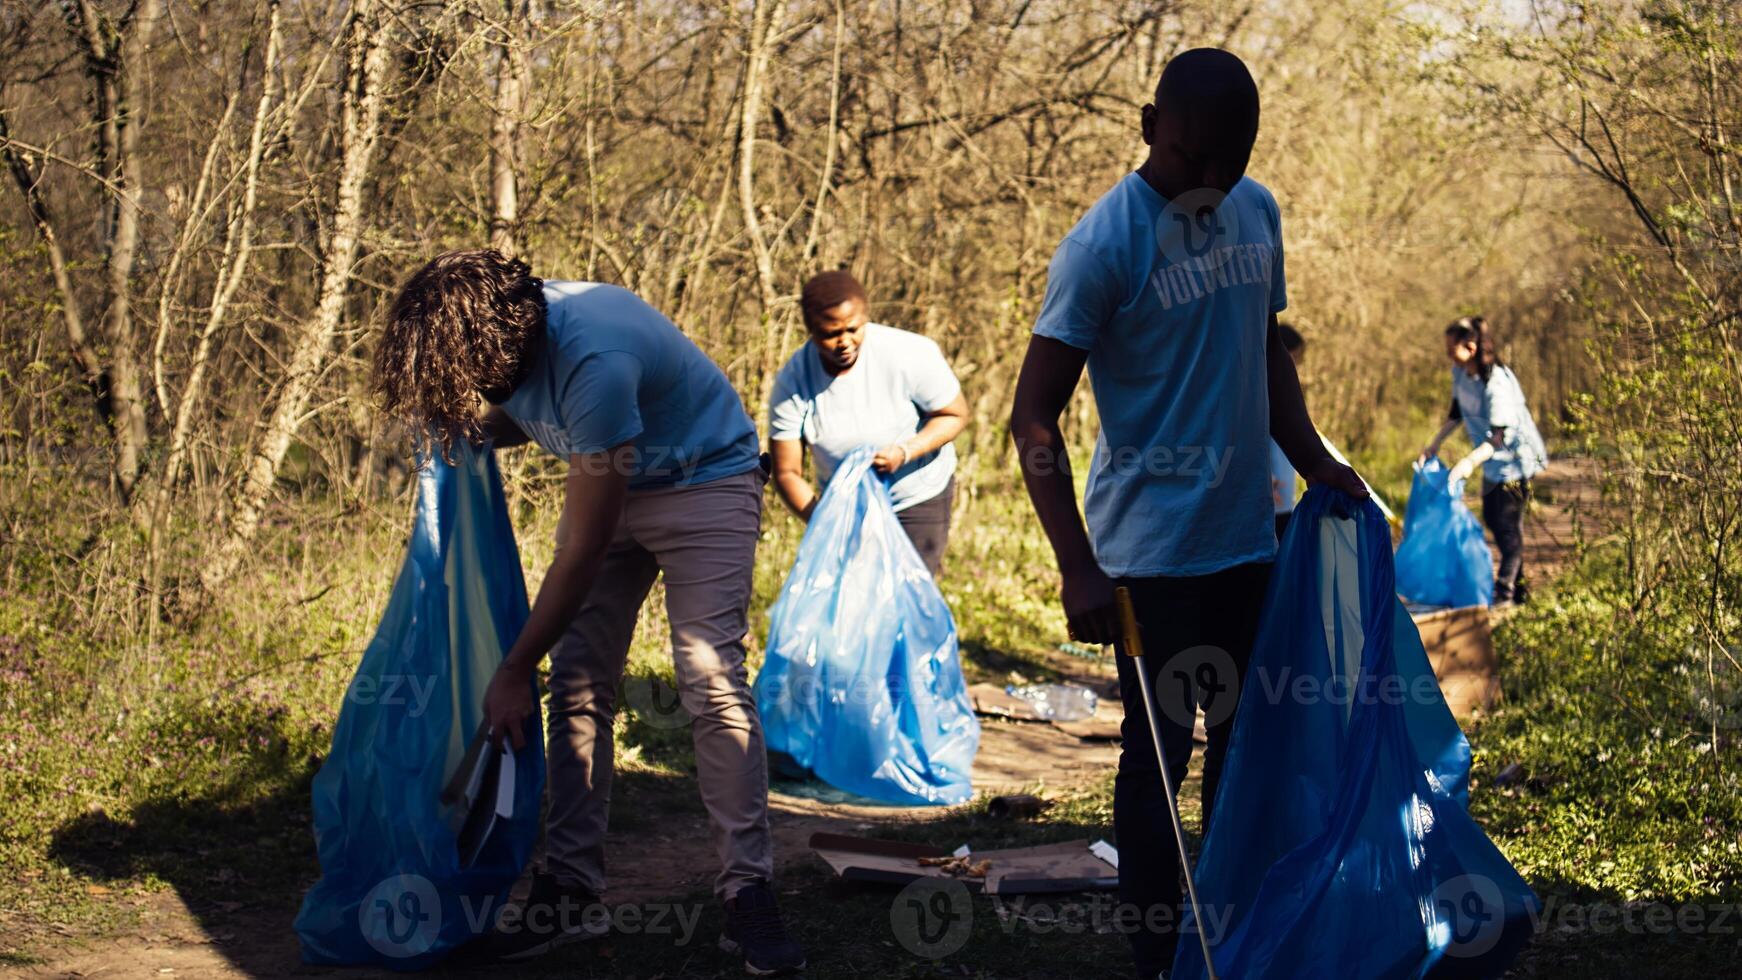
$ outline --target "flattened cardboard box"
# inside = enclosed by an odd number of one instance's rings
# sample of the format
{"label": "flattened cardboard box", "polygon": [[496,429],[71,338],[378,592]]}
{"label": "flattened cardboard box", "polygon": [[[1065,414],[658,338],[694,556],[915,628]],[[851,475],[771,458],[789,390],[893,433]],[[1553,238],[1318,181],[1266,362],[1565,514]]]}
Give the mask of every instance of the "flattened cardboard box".
{"label": "flattened cardboard box", "polygon": [[992,861],[985,879],[949,875],[938,867],[919,865],[919,858],[948,858],[952,853],[940,847],[819,832],[810,837],[810,847],[844,880],[902,885],[923,877],[955,878],[971,889],[1002,895],[1111,890],[1117,886],[1118,869],[1091,852],[1087,839],[1033,847],[970,852],[971,859]]}

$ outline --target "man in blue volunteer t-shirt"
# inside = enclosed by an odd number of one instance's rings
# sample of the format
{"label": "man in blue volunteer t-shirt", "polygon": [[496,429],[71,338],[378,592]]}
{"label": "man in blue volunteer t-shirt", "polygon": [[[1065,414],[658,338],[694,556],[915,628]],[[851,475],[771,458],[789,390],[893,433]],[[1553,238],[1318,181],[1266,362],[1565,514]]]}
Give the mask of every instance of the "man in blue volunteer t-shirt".
{"label": "man in blue volunteer t-shirt", "polygon": [[[1228,52],[1197,48],[1169,62],[1140,123],[1149,156],[1090,209],[1057,248],[1016,391],[1011,423],[1029,493],[1058,559],[1069,629],[1081,642],[1116,642],[1115,585],[1130,587],[1160,702],[1164,751],[1176,785],[1187,769],[1196,701],[1204,708],[1208,730],[1202,798],[1206,827],[1276,546],[1268,445],[1272,437],[1307,480],[1367,496],[1355,472],[1328,456],[1308,416],[1292,362],[1278,338],[1276,316],[1287,304],[1278,205],[1266,188],[1244,176],[1258,127],[1258,91],[1244,65]],[[1115,794],[1121,900],[1136,910],[1131,938],[1139,975],[1154,978],[1172,962],[1180,888],[1167,804],[1133,662],[1117,659],[1126,716]],[[1058,420],[1086,365],[1101,422],[1080,517]]]}
{"label": "man in blue volunteer t-shirt", "polygon": [[[485,692],[485,723],[518,741],[533,704],[530,680],[547,651],[551,656],[545,863],[515,924],[493,933],[487,946],[500,959],[524,959],[602,932],[603,851],[612,772],[612,731],[616,694],[641,606],[657,577],[663,574],[679,698],[692,718],[697,775],[722,869],[714,884],[727,912],[722,945],[739,953],[753,974],[788,972],[803,967],[803,952],[784,930],[770,883],[773,867],[767,812],[766,758],[760,720],[746,677],[744,639],[765,474],[753,424],[725,374],[669,320],[625,288],[591,283],[540,281],[525,263],[489,249],[439,255],[411,277],[393,306],[377,355],[377,381],[388,411],[415,423],[444,448],[461,439],[490,439],[498,449],[531,441],[569,464],[556,550],[524,628]],[[479,397],[493,406],[480,419]]]}

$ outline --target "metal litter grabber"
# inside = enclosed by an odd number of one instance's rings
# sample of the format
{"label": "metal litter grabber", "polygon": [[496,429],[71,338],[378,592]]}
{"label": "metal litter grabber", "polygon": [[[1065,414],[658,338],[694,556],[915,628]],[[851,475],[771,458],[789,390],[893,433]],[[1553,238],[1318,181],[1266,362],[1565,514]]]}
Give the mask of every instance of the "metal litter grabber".
{"label": "metal litter grabber", "polygon": [[1194,877],[1177,803],[1177,794],[1170,775],[1164,750],[1159,716],[1152,689],[1149,667],[1144,655],[1140,630],[1128,588],[1121,585],[1115,589],[1116,606],[1124,641],[1124,654],[1135,659],[1145,711],[1153,741],[1157,761],[1167,798],[1172,827],[1183,870],[1195,928],[1203,954],[1209,980],[1217,980],[1216,973],[1196,890]]}

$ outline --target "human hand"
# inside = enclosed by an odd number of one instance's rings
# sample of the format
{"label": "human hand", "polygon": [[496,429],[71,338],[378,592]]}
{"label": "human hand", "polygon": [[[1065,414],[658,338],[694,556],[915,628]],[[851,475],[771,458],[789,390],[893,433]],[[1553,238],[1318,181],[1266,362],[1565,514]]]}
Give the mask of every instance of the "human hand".
{"label": "human hand", "polygon": [[1091,565],[1080,569],[1061,570],[1063,580],[1062,601],[1067,617],[1067,628],[1071,639],[1082,643],[1105,644],[1114,642],[1120,632],[1116,613],[1113,583],[1098,566]]}
{"label": "human hand", "polygon": [[1448,487],[1453,488],[1454,494],[1458,484],[1467,480],[1473,472],[1476,465],[1472,457],[1467,457],[1453,466],[1448,474]]}
{"label": "human hand", "polygon": [[1310,472],[1304,474],[1309,483],[1326,485],[1345,492],[1358,499],[1366,499],[1370,496],[1367,488],[1357,473],[1350,467],[1337,461],[1329,456],[1325,456],[1313,466]]}
{"label": "human hand", "polygon": [[877,472],[886,474],[894,471],[905,465],[909,461],[910,455],[905,443],[895,443],[879,449],[873,457],[872,465]]}
{"label": "human hand", "polygon": [[524,722],[534,709],[529,672],[515,665],[513,661],[504,661],[498,668],[487,687],[484,699],[484,719],[494,746],[500,748],[506,734],[515,750],[525,748]]}

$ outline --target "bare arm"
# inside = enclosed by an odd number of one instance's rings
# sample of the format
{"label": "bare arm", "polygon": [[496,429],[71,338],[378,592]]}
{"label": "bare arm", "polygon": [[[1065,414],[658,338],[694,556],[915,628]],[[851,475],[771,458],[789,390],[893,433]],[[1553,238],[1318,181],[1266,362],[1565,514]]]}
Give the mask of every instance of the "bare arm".
{"label": "bare arm", "polygon": [[1063,580],[1063,601],[1072,637],[1087,643],[1112,643],[1117,631],[1111,582],[1098,565],[1078,507],[1065,444],[1058,421],[1081,376],[1088,352],[1047,337],[1033,336],[1018,378],[1010,424],[1028,493],[1054,551]]}
{"label": "bare arm", "polygon": [[952,402],[925,416],[925,422],[917,432],[906,440],[879,450],[874,460],[874,466],[881,472],[892,472],[913,459],[935,451],[950,443],[965,429],[968,419],[968,405],[963,395],[958,394]]}
{"label": "bare arm", "polygon": [[1424,462],[1428,459],[1437,455],[1442,444],[1460,425],[1460,420],[1454,417],[1448,417],[1434,437],[1420,455],[1419,460]]}
{"label": "bare arm", "polygon": [[772,479],[779,496],[795,515],[808,522],[818,500],[818,492],[803,473],[804,450],[801,439],[771,439]]}
{"label": "bare arm", "polygon": [[485,698],[485,718],[499,741],[506,734],[517,748],[524,747],[523,722],[533,709],[529,682],[538,664],[560,638],[593,585],[621,515],[634,462],[633,447],[627,443],[600,453],[571,455],[565,490],[563,521],[566,532],[540,588],[526,624],[489,685]]}
{"label": "bare arm", "polygon": [[1282,345],[1276,315],[1272,314],[1269,320],[1266,349],[1267,375],[1271,435],[1295,468],[1311,483],[1327,484],[1363,500],[1369,495],[1365,485],[1353,469],[1335,460],[1326,449],[1309,416],[1293,361]]}

